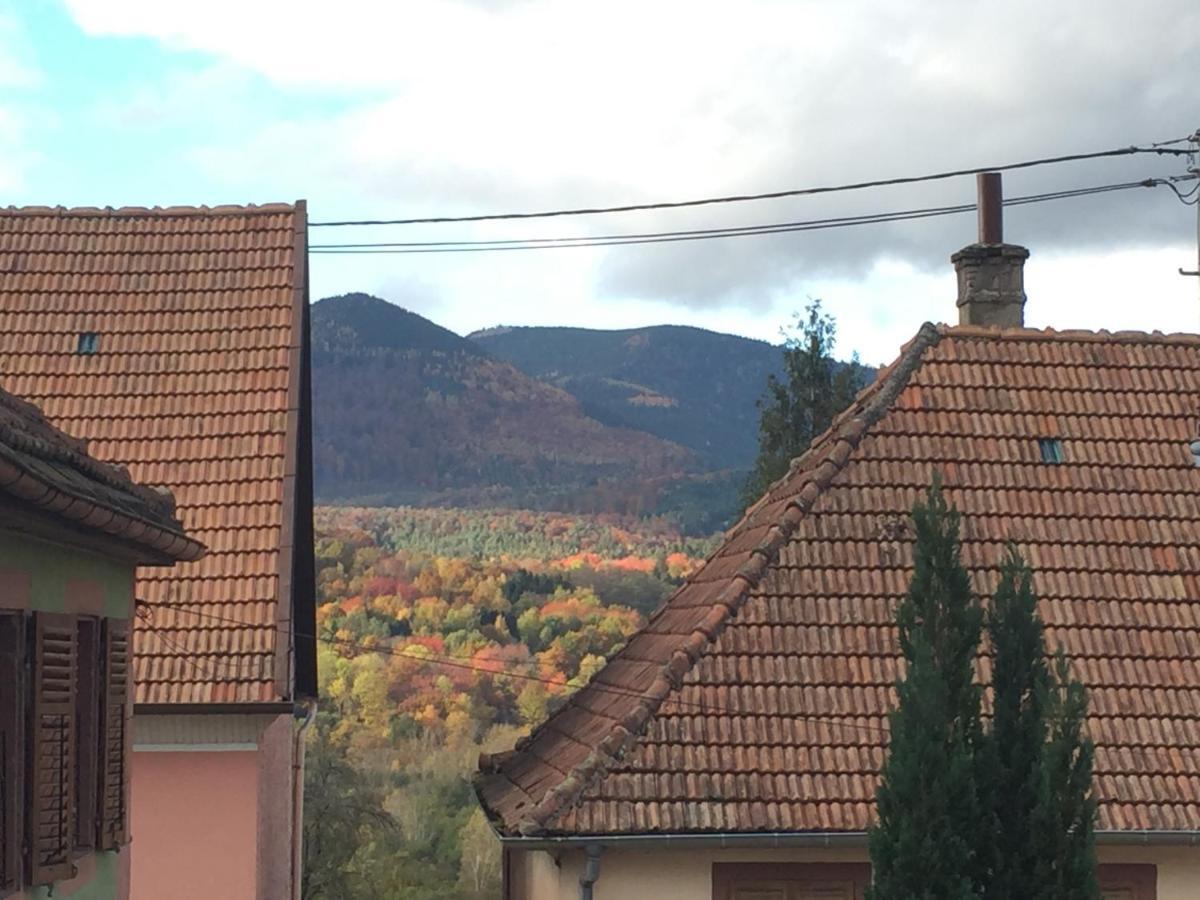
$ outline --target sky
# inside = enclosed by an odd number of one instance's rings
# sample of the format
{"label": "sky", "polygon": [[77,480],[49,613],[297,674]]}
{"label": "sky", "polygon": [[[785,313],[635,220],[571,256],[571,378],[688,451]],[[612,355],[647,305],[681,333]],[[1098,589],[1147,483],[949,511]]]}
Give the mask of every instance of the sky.
{"label": "sky", "polygon": [[[310,221],[476,214],[646,202],[781,190],[975,167],[1184,137],[1200,128],[1200,5],[1193,0],[1146,0],[1133,15],[1127,0],[838,0],[726,0],[403,0],[208,0],[202,7],[179,0],[0,0],[0,204],[97,206],[250,203],[307,199]],[[312,298],[356,290],[374,293],[462,333],[497,325],[570,325],[609,329],[674,322],[773,340],[810,298],[819,298],[839,323],[839,354],[886,363],[923,322],[957,318],[950,254],[976,237],[972,214],[807,233],[622,247],[434,255],[312,255]],[[1005,239],[1028,246],[1026,321],[1036,327],[1200,331],[1200,279],[1177,274],[1197,267],[1197,217],[1165,188],[1153,188],[1006,209]],[[970,203],[975,183],[968,177],[910,186],[684,210],[487,224],[310,229],[310,243],[498,239],[710,228]],[[1181,157],[1139,156],[1008,172],[1006,196],[1184,174]]]}

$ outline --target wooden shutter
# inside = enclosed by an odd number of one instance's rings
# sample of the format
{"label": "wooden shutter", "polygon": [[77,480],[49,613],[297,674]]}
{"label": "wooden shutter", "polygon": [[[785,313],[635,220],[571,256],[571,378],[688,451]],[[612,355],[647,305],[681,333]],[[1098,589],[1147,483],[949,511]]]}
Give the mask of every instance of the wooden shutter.
{"label": "wooden shutter", "polygon": [[37,613],[34,617],[32,712],[30,726],[31,749],[29,823],[30,883],[37,885],[72,877],[75,871],[71,861],[74,833],[74,761],[75,671],[77,663],[77,635],[75,618],[66,615]]}
{"label": "wooden shutter", "polygon": [[2,613],[0,617],[0,896],[13,892],[20,886],[23,838],[23,804],[25,673],[25,615],[21,613]]}
{"label": "wooden shutter", "polygon": [[131,682],[130,661],[130,629],[128,620],[105,619],[103,625],[101,691],[99,790],[100,794],[98,848],[115,849],[128,842],[129,752],[129,706]]}

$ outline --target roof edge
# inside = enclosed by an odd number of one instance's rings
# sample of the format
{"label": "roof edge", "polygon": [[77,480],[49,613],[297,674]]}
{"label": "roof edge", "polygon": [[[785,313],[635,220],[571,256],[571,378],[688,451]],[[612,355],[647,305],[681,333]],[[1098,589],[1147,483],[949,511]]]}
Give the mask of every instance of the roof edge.
{"label": "roof edge", "polygon": [[[501,843],[505,848],[528,850],[551,850],[596,845],[613,849],[670,849],[676,847],[681,849],[802,848],[866,847],[869,832],[859,831],[847,832],[696,832],[640,834],[636,833],[523,836],[498,836]],[[1200,830],[1136,831],[1099,830],[1095,832],[1097,844],[1111,846],[1189,846],[1200,845]]]}
{"label": "roof edge", "polygon": [[[943,331],[927,321],[901,351],[895,362],[881,371],[877,377],[808,449],[790,465],[788,473],[768,489],[726,536],[722,546],[772,504],[787,499],[782,512],[759,545],[751,551],[751,559],[732,578],[713,605],[714,610],[661,667],[660,673],[643,693],[634,713],[612,728],[589,755],[552,788],[512,827],[519,835],[531,837],[546,834],[548,824],[571,807],[629,751],[666,700],[741,607],[805,515],[844,466],[868,430],[880,420],[920,366],[926,352],[941,340]],[[479,774],[499,774],[511,755],[480,756]],[[787,498],[773,498],[780,488],[790,488]],[[553,719],[553,715],[529,736],[528,742]],[[802,486],[793,482],[801,474],[808,475]],[[486,811],[479,785],[477,780],[476,791]],[[692,582],[690,578],[675,594]],[[518,742],[517,751],[527,744]]]}
{"label": "roof edge", "polygon": [[126,206],[122,207],[74,207],[54,206],[0,207],[0,217],[42,217],[53,216],[67,218],[157,218],[190,216],[263,215],[290,213],[295,210],[294,204],[277,202],[263,204],[200,206],[181,205],[164,207],[159,206],[147,207]]}
{"label": "roof edge", "polygon": [[[205,554],[206,547],[183,532],[111,507],[49,483],[15,462],[0,455],[0,488],[17,498],[63,519],[153,551],[177,561],[195,561]],[[152,565],[159,561],[152,558],[146,561]]]}

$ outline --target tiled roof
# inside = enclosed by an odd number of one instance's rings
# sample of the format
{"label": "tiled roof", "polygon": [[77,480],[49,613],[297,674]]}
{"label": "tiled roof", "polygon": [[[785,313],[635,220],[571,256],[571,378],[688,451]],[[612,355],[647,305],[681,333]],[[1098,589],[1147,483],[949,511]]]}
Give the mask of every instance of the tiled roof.
{"label": "tiled roof", "polygon": [[[1011,331],[925,326],[919,335],[729,534],[723,544],[584,689],[510,753],[482,758],[476,791],[501,832],[509,835],[743,832],[861,832],[870,826],[899,657],[892,617],[911,575],[912,540],[906,514],[938,471],[949,499],[962,513],[963,558],[983,596],[993,590],[1003,543],[1014,539],[1033,568],[1049,642],[1065,649],[1091,697],[1089,729],[1097,745],[1095,776],[1101,830],[1200,830],[1200,474],[1188,448],[1200,423],[1200,337],[1121,333]],[[1044,462],[1038,438],[1060,440],[1062,463]]]}
{"label": "tiled roof", "polygon": [[39,405],[58,427],[86,441],[93,456],[124,465],[137,481],[168,486],[176,497],[180,520],[210,551],[200,561],[138,572],[138,596],[147,614],[135,631],[136,702],[158,704],[274,701],[289,697],[293,649],[276,635],[291,621],[294,600],[292,534],[304,512],[295,479],[302,443],[302,363],[306,341],[306,215],[302,204],[254,207],[79,209],[44,208],[0,209],[0,384]]}
{"label": "tiled roof", "polygon": [[0,492],[16,502],[23,518],[31,506],[71,526],[110,537],[130,546],[138,562],[167,563],[176,560],[195,560],[203,554],[203,546],[186,535],[175,516],[174,499],[168,491],[135,485],[125,468],[101,462],[88,455],[86,445],[53,427],[38,408],[0,389]]}

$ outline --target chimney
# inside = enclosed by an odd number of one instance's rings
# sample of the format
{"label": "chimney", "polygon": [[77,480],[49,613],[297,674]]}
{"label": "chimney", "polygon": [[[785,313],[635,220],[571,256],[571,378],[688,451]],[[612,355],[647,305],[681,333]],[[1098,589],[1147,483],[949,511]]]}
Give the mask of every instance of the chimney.
{"label": "chimney", "polygon": [[951,260],[957,272],[959,324],[1008,328],[1020,328],[1024,326],[1023,313],[1026,298],[1023,288],[1023,266],[1030,253],[1025,247],[1003,243],[1003,205],[1000,173],[978,173],[977,178],[978,200],[979,240],[952,255]]}

